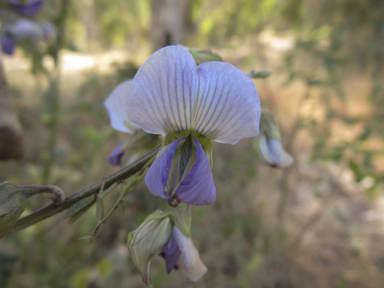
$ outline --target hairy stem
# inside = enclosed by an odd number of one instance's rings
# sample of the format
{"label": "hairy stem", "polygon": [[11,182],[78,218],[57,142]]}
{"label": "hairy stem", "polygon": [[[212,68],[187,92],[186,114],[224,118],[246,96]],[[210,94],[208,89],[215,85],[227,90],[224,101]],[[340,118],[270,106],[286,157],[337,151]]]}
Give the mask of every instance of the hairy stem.
{"label": "hairy stem", "polygon": [[101,187],[104,182],[104,189],[106,189],[118,181],[123,180],[139,172],[147,167],[147,163],[153,159],[156,155],[160,148],[159,146],[140,159],[134,163],[128,166],[104,179],[65,198],[62,202],[58,203],[52,203],[29,215],[18,220],[12,229],[9,234],[13,233],[28,227],[43,220],[59,213],[67,209],[76,203],[85,198],[95,194],[99,193]]}

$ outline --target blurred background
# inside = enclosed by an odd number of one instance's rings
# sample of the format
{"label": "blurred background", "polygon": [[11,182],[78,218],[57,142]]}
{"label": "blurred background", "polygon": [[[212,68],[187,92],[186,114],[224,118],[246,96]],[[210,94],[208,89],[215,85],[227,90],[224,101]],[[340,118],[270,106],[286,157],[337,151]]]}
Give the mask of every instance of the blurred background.
{"label": "blurred background", "polygon": [[[164,262],[159,256],[152,261],[153,287],[325,288],[384,287],[384,202],[383,191],[384,173],[383,127],[384,113],[384,6],[383,0],[285,0],[151,0],[53,0],[44,2],[43,8],[29,19],[52,24],[51,35],[18,42],[12,56],[4,53],[0,59],[0,141],[13,139],[11,145],[0,146],[0,164],[0,180],[22,185],[52,184],[59,186],[69,195],[119,170],[108,163],[108,154],[130,135],[112,130],[103,101],[119,83],[134,76],[136,71],[152,52],[166,45],[177,44],[210,49],[245,72],[252,69],[272,71],[270,78],[255,80],[263,108],[273,112],[280,126],[283,145],[296,161],[286,169],[269,168],[259,161],[252,147],[252,139],[243,140],[234,146],[215,143],[213,173],[219,197],[212,206],[193,208],[192,237],[209,272],[198,283],[192,283],[179,271],[166,275]],[[127,233],[137,228],[147,215],[156,209],[158,201],[142,184],[129,194],[124,209],[119,209],[90,246],[79,238],[91,234],[97,223],[94,207],[72,225],[59,215],[0,240],[0,287],[12,288],[57,287],[89,288],[144,287],[140,276],[129,258],[126,246]],[[16,12],[6,3],[0,17],[3,36],[8,26],[17,21],[8,17]],[[50,202],[42,195],[29,200],[24,216]],[[114,192],[105,201],[111,208],[118,196]]]}

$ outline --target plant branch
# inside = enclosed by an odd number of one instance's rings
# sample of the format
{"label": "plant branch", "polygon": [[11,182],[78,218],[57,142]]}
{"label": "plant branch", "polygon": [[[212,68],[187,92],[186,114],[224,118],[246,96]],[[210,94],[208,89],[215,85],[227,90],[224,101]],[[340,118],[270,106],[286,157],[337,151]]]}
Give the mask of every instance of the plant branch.
{"label": "plant branch", "polygon": [[160,146],[150,152],[134,163],[111,175],[104,180],[102,180],[67,197],[63,201],[59,203],[52,203],[29,215],[20,219],[16,222],[14,226],[9,233],[10,234],[18,231],[28,227],[43,220],[59,213],[67,209],[76,203],[85,198],[98,193],[104,182],[104,189],[108,188],[112,185],[117,182],[125,179],[139,172],[147,167],[147,163],[153,159],[156,155],[160,148]]}

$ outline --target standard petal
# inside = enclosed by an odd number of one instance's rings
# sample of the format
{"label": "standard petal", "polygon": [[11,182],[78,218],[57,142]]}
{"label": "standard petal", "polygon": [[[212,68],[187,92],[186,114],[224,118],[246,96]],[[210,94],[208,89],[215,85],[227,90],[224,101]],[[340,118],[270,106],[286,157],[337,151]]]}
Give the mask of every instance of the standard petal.
{"label": "standard petal", "polygon": [[214,61],[204,63],[198,66],[199,84],[199,93],[196,104],[194,121],[193,126],[194,130],[218,142],[234,144],[242,139],[257,136],[259,132],[259,125],[261,112],[260,101],[256,87],[252,80],[244,73],[229,63],[219,62]]}
{"label": "standard petal", "polygon": [[181,253],[180,249],[179,249],[175,239],[173,235],[172,235],[167,246],[167,247],[164,248],[164,256],[166,263],[166,270],[168,274],[174,269],[178,269],[177,262],[180,257]]}
{"label": "standard petal", "polygon": [[166,186],[172,160],[179,142],[186,138],[180,138],[162,149],[159,153],[156,159],[149,169],[144,179],[147,186],[150,191],[153,195],[161,197],[167,199],[170,197],[164,190]]}
{"label": "standard petal", "polygon": [[201,260],[198,252],[191,239],[191,238],[187,237],[174,225],[173,232],[173,236],[181,252],[181,256],[177,264],[181,271],[183,271],[186,276],[192,281],[197,281],[207,272],[207,268]]}
{"label": "standard petal", "polygon": [[117,86],[104,102],[104,104],[108,111],[110,118],[111,122],[111,126],[115,129],[123,132],[132,133],[133,131],[138,129],[138,127],[130,122],[129,121],[127,115],[127,108],[126,101],[128,93],[132,80],[129,80],[124,82]]}
{"label": "standard petal", "polygon": [[2,37],[0,38],[2,51],[6,54],[11,55],[14,53],[15,46],[15,42],[13,38],[10,36],[5,34],[0,36]]}
{"label": "standard petal", "polygon": [[121,149],[124,145],[126,142],[125,140],[124,142],[120,144],[117,148],[116,147],[108,157],[109,163],[112,165],[116,166],[121,165],[121,161],[123,157],[126,152],[121,150]]}
{"label": "standard petal", "polygon": [[128,119],[140,127],[148,133],[159,134],[192,129],[193,106],[195,105],[198,87],[198,79],[195,61],[191,54],[184,48],[177,46],[168,46],[157,51],[141,66],[133,80],[129,91],[127,100],[128,114]]}
{"label": "standard petal", "polygon": [[270,156],[276,166],[283,168],[287,167],[293,163],[293,159],[284,149],[279,141],[273,138],[269,137],[267,137],[267,143]]}
{"label": "standard petal", "polygon": [[193,138],[196,150],[196,159],[194,164],[190,172],[186,176],[178,188],[175,195],[177,199],[184,203],[199,206],[212,204],[216,199],[216,189],[214,184],[213,179],[210,163],[207,158],[205,153],[201,145],[197,139]]}

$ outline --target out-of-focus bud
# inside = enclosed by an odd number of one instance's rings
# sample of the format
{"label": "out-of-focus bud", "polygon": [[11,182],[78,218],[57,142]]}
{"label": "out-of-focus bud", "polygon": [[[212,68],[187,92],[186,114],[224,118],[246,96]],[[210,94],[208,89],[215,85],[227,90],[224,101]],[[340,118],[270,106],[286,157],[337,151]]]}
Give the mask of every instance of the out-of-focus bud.
{"label": "out-of-focus bud", "polygon": [[43,0],[23,0],[25,1],[19,0],[7,0],[10,5],[16,10],[24,15],[28,17],[30,17],[34,15],[39,11],[40,11],[43,6]]}
{"label": "out-of-focus bud", "polygon": [[56,38],[57,34],[56,28],[48,22],[46,21],[42,21],[44,22],[40,22],[40,24],[42,31],[44,40],[49,43],[50,42],[54,39]]}
{"label": "out-of-focus bud", "polygon": [[35,42],[39,40],[42,36],[42,32],[38,25],[32,21],[25,19],[19,21],[14,24],[6,24],[2,26],[3,34],[1,37],[1,46],[3,52],[9,55],[13,55],[16,43],[26,40],[30,40]]}
{"label": "out-of-focus bud", "polygon": [[251,71],[247,73],[247,76],[251,78],[265,78],[269,77],[272,73],[270,71],[266,70],[262,70],[256,71],[253,69]]}
{"label": "out-of-focus bud", "polygon": [[206,49],[193,48],[182,46],[182,47],[186,49],[191,53],[194,58],[197,65],[199,65],[202,63],[212,61],[222,61],[222,57],[218,54],[214,53],[210,50]]}
{"label": "out-of-focus bud", "polygon": [[14,24],[5,26],[5,30],[11,35],[12,35],[17,42],[22,41],[28,39],[35,41],[39,40],[42,36],[42,30],[39,25],[35,22],[27,19],[22,19]]}
{"label": "out-of-focus bud", "polygon": [[26,203],[26,198],[24,194],[20,192],[20,188],[15,185],[7,182],[2,182],[4,183],[0,183],[0,239],[4,237],[12,227],[24,210]]}
{"label": "out-of-focus bud", "polygon": [[277,122],[276,121],[271,113],[267,111],[262,111],[261,115],[260,124],[260,134],[254,138],[253,144],[254,148],[260,159],[272,167],[276,167],[283,168],[287,167],[293,163],[293,158],[286,152],[282,146],[280,141],[281,137]]}
{"label": "out-of-focus bud", "polygon": [[140,158],[160,144],[161,140],[158,135],[147,134],[142,130],[135,130],[129,141],[125,141],[112,151],[108,158],[110,164],[115,166],[122,165],[128,165],[132,163]]}
{"label": "out-of-focus bud", "polygon": [[135,265],[138,269],[141,275],[143,280],[148,286],[152,286],[150,274],[150,263],[152,258],[162,252],[164,248],[171,238],[173,225],[169,215],[163,211],[157,210],[148,217],[140,227],[128,235],[128,246],[129,252]]}
{"label": "out-of-focus bud", "polygon": [[41,41],[50,42],[56,35],[56,30],[52,25],[45,21],[41,22],[37,22],[27,19],[22,19],[13,24],[5,23],[2,28],[1,44],[3,52],[7,54],[12,55],[16,44],[27,40],[32,41],[34,45],[38,45]]}
{"label": "out-of-focus bud", "polygon": [[16,43],[12,36],[7,34],[5,34],[0,36],[1,47],[3,52],[6,54],[11,55],[14,53],[14,48],[15,50]]}

